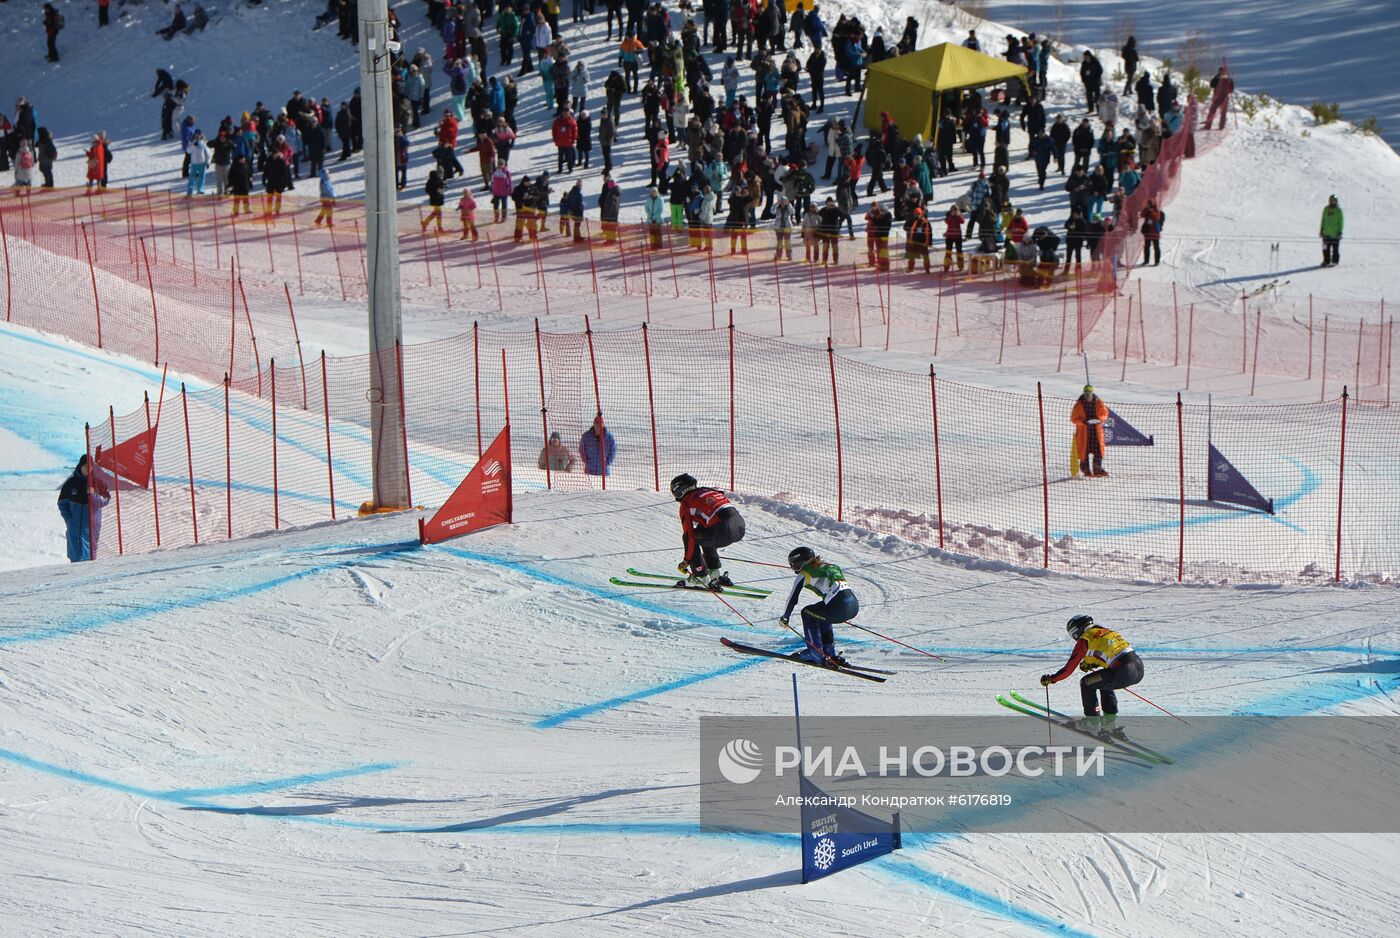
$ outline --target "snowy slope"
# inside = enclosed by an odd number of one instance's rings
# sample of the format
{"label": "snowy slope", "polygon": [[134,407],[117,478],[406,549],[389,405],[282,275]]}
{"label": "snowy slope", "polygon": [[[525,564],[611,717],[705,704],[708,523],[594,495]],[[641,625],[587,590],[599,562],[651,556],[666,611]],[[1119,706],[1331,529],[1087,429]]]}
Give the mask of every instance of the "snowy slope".
{"label": "snowy slope", "polygon": [[[605,578],[629,564],[664,569],[677,555],[670,499],[644,492],[586,496],[528,495],[518,501],[518,524],[431,549],[415,548],[411,517],[330,525],[278,537],[1,577],[4,725],[0,740],[0,830],[23,865],[9,867],[0,915],[28,934],[441,934],[528,927],[545,934],[665,933],[898,934],[1267,935],[1318,929],[1378,937],[1391,931],[1394,837],[1090,836],[910,837],[902,853],[809,888],[795,885],[793,839],[702,835],[696,830],[696,718],[703,713],[784,713],[790,666],[733,657],[716,640],[748,629],[711,597],[609,588]],[[733,555],[769,561],[802,541],[847,565],[871,626],[948,656],[944,664],[842,632],[849,654],[900,673],[880,688],[802,668],[806,712],[931,715],[992,712],[994,691],[1027,687],[1065,653],[1061,621],[1080,609],[1122,627],[1149,659],[1149,695],[1184,712],[1395,712],[1396,597],[1372,590],[1228,591],[1097,584],[949,563],[920,548],[745,505],[751,533]],[[744,605],[764,643],[780,642],[772,600]],[[780,587],[762,568],[736,566],[748,578]],[[598,550],[600,512],[615,548]]]}

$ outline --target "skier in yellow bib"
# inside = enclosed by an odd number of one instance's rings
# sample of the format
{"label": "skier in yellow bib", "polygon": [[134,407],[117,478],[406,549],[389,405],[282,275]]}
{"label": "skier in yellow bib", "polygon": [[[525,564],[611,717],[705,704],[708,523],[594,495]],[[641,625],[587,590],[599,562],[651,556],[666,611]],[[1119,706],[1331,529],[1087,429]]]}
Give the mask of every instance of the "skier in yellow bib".
{"label": "skier in yellow bib", "polygon": [[1072,675],[1076,668],[1087,673],[1080,681],[1084,717],[1077,722],[1078,728],[1112,736],[1122,736],[1122,730],[1115,726],[1118,706],[1115,690],[1137,685],[1144,677],[1143,663],[1130,644],[1117,632],[1095,624],[1091,615],[1077,615],[1068,621],[1066,630],[1077,641],[1068,661],[1057,673],[1041,675],[1040,683],[1044,686],[1060,682]]}

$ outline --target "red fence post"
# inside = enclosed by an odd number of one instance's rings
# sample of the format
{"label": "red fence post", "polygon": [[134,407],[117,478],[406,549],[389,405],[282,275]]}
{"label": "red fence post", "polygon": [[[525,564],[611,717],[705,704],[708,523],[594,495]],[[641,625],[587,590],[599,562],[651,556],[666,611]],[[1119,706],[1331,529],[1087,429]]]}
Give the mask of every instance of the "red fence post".
{"label": "red fence post", "polygon": [[1191,384],[1191,374],[1193,359],[1194,315],[1194,302],[1189,306],[1188,333],[1188,350],[1186,372],[1185,388],[1189,391]]}
{"label": "red fence post", "polygon": [[657,435],[656,416],[649,341],[649,331],[647,323],[642,323],[641,328],[643,341],[648,398],[651,436],[653,456],[654,488],[659,493],[659,449]]}
{"label": "red fence post", "polygon": [[833,414],[835,430],[837,480],[837,522],[843,521],[844,486],[843,455],[838,393],[834,360],[834,348],[830,337],[828,337],[827,349],[833,401]]}
{"label": "red fence post", "polygon": [[784,317],[781,288],[781,275],[778,252],[776,250],[773,259],[775,288],[777,297],[777,307],[779,322],[779,333],[780,337],[785,336]]}
{"label": "red fence post", "polygon": [[728,327],[728,359],[729,381],[729,458],[729,491],[735,490],[736,468],[736,382],[734,348],[735,343],[734,332],[733,315],[731,309]]}
{"label": "red fence post", "polygon": [[551,315],[549,297],[548,284],[543,265],[542,254],[539,241],[535,239],[532,243],[534,248],[535,260],[539,276],[539,280],[541,285],[546,315]]}
{"label": "red fence post", "polygon": [[154,351],[153,364],[159,365],[159,324],[157,304],[150,264],[146,249],[145,239],[141,238],[140,242],[142,258],[145,263],[152,308],[154,339]]}
{"label": "red fence post", "polygon": [[325,350],[321,351],[321,367],[323,390],[323,407],[325,432],[329,496],[332,521],[336,519],[336,512],[334,490],[333,463],[332,459],[330,421],[326,357]]}
{"label": "red fence post", "polygon": [[4,213],[0,211],[0,245],[3,249],[3,256],[5,264],[6,288],[6,321],[10,323],[12,315],[12,281],[7,239],[4,224]]}
{"label": "red fence post", "polygon": [[586,218],[582,221],[587,227],[587,235],[585,239],[589,256],[592,291],[595,297],[595,312],[598,318],[602,319],[601,307],[596,269],[595,257],[591,232],[591,220]]}
{"label": "red fence post", "polygon": [[277,405],[275,357],[270,362],[269,370],[270,378],[271,413],[272,467],[274,508],[274,530],[280,530],[280,511],[277,448]]}
{"label": "red fence post", "polygon": [[1180,337],[1179,320],[1179,313],[1177,291],[1177,284],[1173,281],[1172,286],[1173,314],[1174,330],[1174,350],[1173,367],[1179,366],[1179,341]]}
{"label": "red fence post", "polygon": [[1256,308],[1256,324],[1254,340],[1253,359],[1250,390],[1250,396],[1254,396],[1257,378],[1257,373],[1260,339],[1261,341],[1261,313],[1260,309]]}
{"label": "red fence post", "polygon": [[226,435],[226,501],[227,523],[227,540],[232,538],[231,485],[231,426],[229,402],[230,396],[230,376],[226,374],[224,380],[225,423]]}
{"label": "red fence post", "polygon": [[232,374],[234,370],[236,336],[237,283],[235,273],[235,262],[231,258],[230,267],[230,341],[228,374]]}
{"label": "red fence post", "polygon": [[[537,316],[534,321],[534,327],[540,395],[540,410],[542,423],[543,445],[547,450],[549,438],[547,398],[546,400],[542,355],[542,345],[539,321]],[[552,476],[549,459],[545,459],[545,466],[547,489],[552,491]],[[600,442],[602,449],[601,453],[606,464],[606,448],[605,439]]]}
{"label": "red fence post", "polygon": [[1177,581],[1182,582],[1184,573],[1184,537],[1185,533],[1184,466],[1183,406],[1180,392],[1178,392],[1176,402],[1178,434],[1179,513],[1178,562],[1178,572]]}
{"label": "red fence post", "polygon": [[[152,500],[155,540],[156,547],[160,547],[161,543],[158,501],[158,489],[154,462],[155,454],[155,448],[152,444],[151,459],[151,473],[150,482],[152,493]],[[149,392],[143,392],[145,413],[148,433],[152,428],[149,406]]]}
{"label": "red fence post", "polygon": [[297,268],[299,288],[299,295],[304,295],[304,283],[301,253],[299,243],[299,234],[296,213],[291,216],[292,229]]}
{"label": "red fence post", "polygon": [[411,483],[411,469],[407,431],[406,414],[406,406],[404,362],[401,341],[396,341],[395,345],[398,382],[400,421],[405,470],[405,492],[410,507],[412,506]]}
{"label": "red fence post", "polygon": [[87,496],[87,508],[89,524],[89,561],[95,561],[97,557],[97,544],[96,531],[93,524],[94,516],[93,480],[96,471],[93,448],[91,442],[91,435],[90,424],[85,423],[85,454],[88,458],[90,466],[88,480],[86,484]]}
{"label": "red fence post", "polygon": [[244,288],[240,276],[238,280],[238,290],[245,313],[245,319],[249,329],[251,346],[258,380],[258,397],[261,398],[263,392],[261,363],[256,343],[256,337]]}
{"label": "red fence post", "polygon": [[[118,538],[119,556],[124,554],[120,490],[121,484],[120,477],[114,467],[112,474],[113,494],[115,502]],[[115,430],[115,419],[113,406],[109,405],[109,425],[112,450],[115,451],[117,444]]]}
{"label": "red fence post", "polygon": [[1357,396],[1359,402],[1363,399],[1361,380],[1362,343],[1365,330],[1365,323],[1364,318],[1358,323],[1358,337],[1356,357],[1354,383],[1358,389]]}
{"label": "red fence post", "polygon": [[301,380],[303,391],[303,411],[308,409],[308,401],[307,382],[302,348],[299,338],[299,332],[296,322],[292,300],[290,296],[289,285],[284,282],[284,292],[286,296],[290,319],[292,327],[301,376]]}
{"label": "red fence post", "polygon": [[936,382],[936,375],[933,365],[930,363],[930,382],[932,405],[935,465],[936,501],[938,517],[939,547],[943,548],[945,544],[945,532],[942,493],[941,478],[941,442],[939,430],[937,389]]}
{"label": "red fence post", "polygon": [[1345,452],[1348,398],[1348,389],[1344,386],[1342,394],[1341,423],[1339,458],[1338,496],[1336,533],[1336,548],[1334,582],[1340,582],[1343,522],[1342,518],[1343,502],[1343,484],[1345,461]]}
{"label": "red fence post", "polygon": [[1247,298],[1246,294],[1242,292],[1241,297],[1241,315],[1242,337],[1241,362],[1241,370],[1240,374],[1244,375],[1247,371],[1248,338],[1247,321]]}
{"label": "red fence post", "polygon": [[[585,335],[589,356],[592,379],[595,396],[595,413],[600,419],[603,415],[593,338],[590,324],[587,316],[585,316]],[[606,421],[604,421],[604,438],[600,440],[604,461],[604,465],[601,480],[602,490],[606,492],[609,467],[606,458]]]}
{"label": "red fence post", "polygon": [[1048,461],[1045,429],[1043,396],[1040,382],[1037,382],[1037,398],[1042,461],[1042,479],[1044,534],[1044,543],[1043,566],[1048,569],[1050,558],[1050,530],[1048,496]]}
{"label": "red fence post", "polygon": [[[936,294],[935,331],[935,339],[933,349],[933,356],[938,357],[941,338],[941,313],[944,277],[939,277],[937,285]],[[876,275],[877,285],[879,282],[879,270],[877,266],[876,271]],[[891,314],[888,318],[892,320],[893,316]]]}
{"label": "red fence post", "polygon": [[[819,315],[817,296],[814,274],[814,264],[810,259],[805,262],[809,273],[809,288],[812,299],[814,317]],[[711,271],[711,279],[713,282],[713,274]]]}
{"label": "red fence post", "polygon": [[83,236],[83,244],[90,273],[90,278],[92,287],[96,319],[96,325],[97,343],[99,348],[103,347],[100,301],[95,276],[95,270],[92,258],[92,252],[88,242],[86,225],[85,221],[79,225]]}
{"label": "red fence post", "polygon": [[1330,316],[1324,316],[1324,330],[1322,356],[1320,364],[1321,368],[1321,382],[1320,401],[1325,401],[1326,377],[1326,371],[1328,356],[1329,324]]}
{"label": "red fence post", "polygon": [[441,231],[435,228],[434,237],[444,288],[446,306],[450,310],[452,306],[450,290],[450,283],[445,264],[445,258],[441,241]]}
{"label": "red fence post", "polygon": [[479,460],[483,453],[483,445],[481,421],[479,351],[479,323],[474,320],[472,330],[474,393],[474,402],[476,433]]}
{"label": "red fence post", "polygon": [[1127,319],[1125,331],[1125,340],[1120,377],[1120,382],[1126,381],[1126,373],[1130,352],[1133,302],[1133,298],[1129,296],[1127,307]]}
{"label": "red fence post", "polygon": [[192,447],[188,414],[186,387],[182,381],[181,390],[182,408],[187,448],[187,468],[188,472],[193,540],[195,544],[199,544],[198,533],[198,519],[196,506],[195,485],[195,480],[192,463]]}
{"label": "red fence post", "polygon": [[713,242],[709,240],[712,235],[706,230],[701,233],[702,243],[708,243],[706,250],[706,261],[708,272],[710,306],[711,310],[712,330],[717,328],[716,313],[716,306],[717,294],[715,283],[713,261]]}
{"label": "red fence post", "polygon": [[[328,225],[327,230],[331,243],[333,257],[336,265],[338,280],[342,296],[342,302],[348,301],[348,296],[346,288],[342,265],[337,244],[336,243],[334,229],[333,225]],[[217,231],[217,225],[215,229]]]}
{"label": "red fence post", "polygon": [[488,229],[487,233],[488,252],[493,273],[494,282],[498,303],[498,311],[503,311],[503,303],[500,282],[499,269],[496,264],[496,260],[494,250],[494,244]]}

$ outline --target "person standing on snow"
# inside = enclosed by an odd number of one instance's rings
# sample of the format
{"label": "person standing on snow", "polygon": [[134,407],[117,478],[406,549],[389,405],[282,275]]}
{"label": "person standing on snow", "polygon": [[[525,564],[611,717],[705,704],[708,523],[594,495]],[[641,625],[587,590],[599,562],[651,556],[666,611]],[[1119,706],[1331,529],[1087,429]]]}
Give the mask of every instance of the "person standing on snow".
{"label": "person standing on snow", "polygon": [[60,488],[57,502],[59,511],[65,522],[67,556],[71,563],[91,560],[91,540],[92,512],[107,503],[108,491],[104,482],[99,477],[91,475],[88,455],[83,453],[73,471]]}
{"label": "person standing on snow", "polygon": [[1319,236],[1323,242],[1323,254],[1322,267],[1330,267],[1339,265],[1339,244],[1343,234],[1344,216],[1336,195],[1331,195],[1321,217]]}
{"label": "person standing on snow", "polygon": [[1041,675],[1040,682],[1044,687],[1065,680],[1077,669],[1088,673],[1079,681],[1084,715],[1075,725],[1080,730],[1111,737],[1125,738],[1122,729],[1116,726],[1118,704],[1115,691],[1139,684],[1145,675],[1143,663],[1130,644],[1116,631],[1096,625],[1090,615],[1077,615],[1068,621],[1066,630],[1076,643],[1070,657],[1058,673]]}
{"label": "person standing on snow", "polygon": [[734,585],[729,576],[723,569],[718,550],[743,540],[745,525],[741,515],[721,490],[700,486],[691,474],[680,474],[670,482],[670,491],[679,505],[685,556],[677,568],[687,577],[677,583],[677,587],[711,589]]}
{"label": "person standing on snow", "polygon": [[[1097,396],[1092,385],[1085,384],[1081,395],[1072,407],[1071,420],[1075,427],[1075,444],[1081,473],[1087,477],[1104,477],[1109,474],[1103,469],[1104,447],[1104,424],[1108,417],[1107,404]],[[1092,455],[1092,471],[1090,460]]]}
{"label": "person standing on snow", "polygon": [[804,607],[801,612],[807,647],[791,655],[797,660],[843,667],[847,661],[836,653],[832,625],[855,619],[859,611],[859,602],[849,587],[840,566],[825,562],[811,548],[803,546],[791,551],[788,557],[789,566],[796,575],[781,621],[786,626],[804,587],[821,596],[821,601]]}

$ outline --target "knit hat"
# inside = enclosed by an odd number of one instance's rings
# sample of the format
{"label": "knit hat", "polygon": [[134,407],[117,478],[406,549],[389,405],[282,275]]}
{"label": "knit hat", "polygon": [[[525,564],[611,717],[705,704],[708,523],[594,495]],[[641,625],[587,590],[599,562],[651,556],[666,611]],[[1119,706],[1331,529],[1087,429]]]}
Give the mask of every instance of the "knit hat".
{"label": "knit hat", "polygon": [[1088,394],[1094,394],[1095,390],[1093,386],[1087,383],[1083,388],[1083,393]]}

